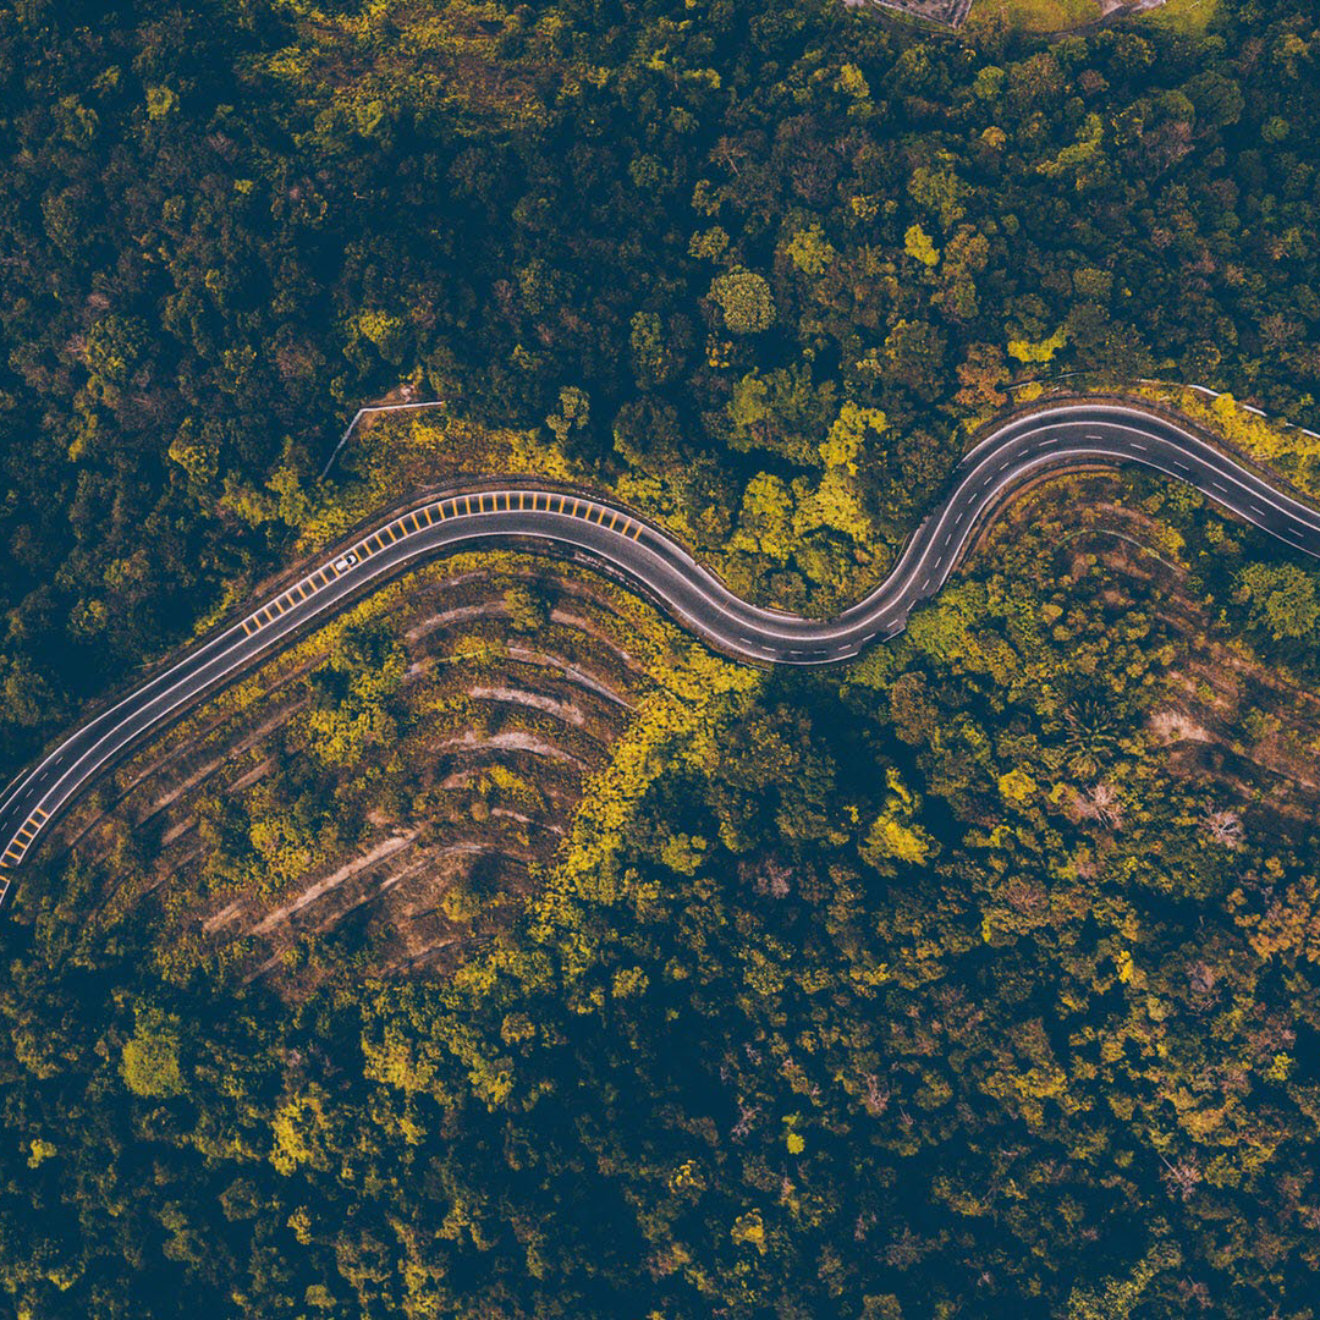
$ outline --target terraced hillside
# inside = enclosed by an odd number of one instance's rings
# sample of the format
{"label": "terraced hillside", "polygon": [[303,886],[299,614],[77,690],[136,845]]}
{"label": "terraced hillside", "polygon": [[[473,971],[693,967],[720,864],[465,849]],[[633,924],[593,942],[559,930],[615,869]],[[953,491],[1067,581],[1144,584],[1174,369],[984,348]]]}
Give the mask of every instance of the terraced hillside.
{"label": "terraced hillside", "polygon": [[436,564],[395,584],[213,700],[122,766],[65,824],[52,855],[68,847],[70,856],[48,868],[88,894],[98,923],[109,928],[149,907],[163,919],[160,954],[180,969],[221,950],[248,975],[314,980],[322,955],[353,953],[385,970],[445,961],[497,925],[563,840],[586,781],[601,768],[653,686],[652,670],[667,641],[663,624],[599,579],[538,560],[485,556]]}

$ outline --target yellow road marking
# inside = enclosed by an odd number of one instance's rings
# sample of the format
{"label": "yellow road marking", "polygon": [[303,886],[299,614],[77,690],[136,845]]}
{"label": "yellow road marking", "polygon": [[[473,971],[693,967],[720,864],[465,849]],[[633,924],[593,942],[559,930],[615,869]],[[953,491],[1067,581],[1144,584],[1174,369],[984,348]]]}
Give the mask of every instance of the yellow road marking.
{"label": "yellow road marking", "polygon": [[617,514],[611,511],[610,518],[610,522],[609,526],[610,530],[614,530],[616,525],[617,518]]}
{"label": "yellow road marking", "polygon": [[642,524],[635,524],[631,534],[631,535],[634,540],[638,540],[643,529]]}
{"label": "yellow road marking", "polygon": [[39,823],[43,823],[49,817],[49,813],[39,807],[34,809],[34,818],[38,819]]}
{"label": "yellow road marking", "polygon": [[424,506],[418,511],[419,517],[424,515],[426,519],[426,524],[428,528],[433,525],[433,518],[431,513],[430,506]]}

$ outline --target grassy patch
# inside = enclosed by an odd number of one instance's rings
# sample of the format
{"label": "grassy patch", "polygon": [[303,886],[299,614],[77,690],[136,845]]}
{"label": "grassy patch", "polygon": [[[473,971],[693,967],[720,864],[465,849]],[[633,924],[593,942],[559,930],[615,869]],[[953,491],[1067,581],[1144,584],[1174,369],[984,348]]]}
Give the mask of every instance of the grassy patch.
{"label": "grassy patch", "polygon": [[[1038,33],[1063,32],[1103,18],[1102,8],[1098,0],[977,0],[972,11],[971,21],[974,25],[978,18],[988,21],[1001,20],[1016,30]],[[1192,37],[1201,37],[1220,13],[1220,0],[1165,0],[1153,8],[1141,11],[1140,17]]]}
{"label": "grassy patch", "polygon": [[1147,13],[1149,20],[1189,36],[1202,37],[1220,12],[1220,0],[1166,0],[1163,4]]}
{"label": "grassy patch", "polygon": [[1099,19],[1102,15],[1100,5],[1094,0],[978,0],[972,11],[973,22],[978,18],[992,19],[1003,18],[1014,29],[1043,33],[1062,31]]}

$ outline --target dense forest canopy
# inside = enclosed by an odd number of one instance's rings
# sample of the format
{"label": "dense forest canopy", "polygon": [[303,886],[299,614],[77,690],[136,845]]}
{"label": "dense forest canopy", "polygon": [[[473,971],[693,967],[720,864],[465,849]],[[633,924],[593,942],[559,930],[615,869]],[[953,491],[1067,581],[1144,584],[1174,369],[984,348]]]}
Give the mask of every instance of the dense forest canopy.
{"label": "dense forest canopy", "polygon": [[[761,676],[692,651],[693,718],[652,719],[651,742],[601,781],[628,790],[585,811],[525,917],[447,979],[365,981],[352,960],[309,997],[281,1001],[219,955],[172,961],[154,949],[150,908],[107,913],[101,875],[78,860],[49,864],[0,936],[0,1295],[19,1316],[795,1317],[1313,1315],[1316,1273],[1320,915],[1314,799],[1252,775],[1254,750],[1284,744],[1279,717],[1257,708],[1190,772],[1171,752],[1198,647],[1299,705],[1319,679],[1317,579],[1183,490],[1136,478],[1122,487],[1153,548],[1136,570],[1109,562],[1076,519],[1074,487],[1004,533],[901,639],[837,673]],[[1011,382],[1076,370],[1115,388],[1158,374],[1231,390],[1286,418],[1315,421],[1320,33],[1307,3],[1230,4],[1204,37],[1128,21],[1040,44],[987,21],[956,37],[851,12],[832,0],[310,4],[289,0],[117,5],[27,0],[0,9],[0,463],[4,464],[0,759],[12,768],[82,708],[237,599],[338,493],[317,475],[356,406],[407,383],[473,424],[533,429],[578,471],[661,514],[739,587],[795,607],[827,609],[885,563]],[[382,630],[308,681],[392,720],[401,651]],[[344,741],[357,798],[319,801],[311,765],[282,806],[300,823],[365,818],[375,746]],[[510,599],[526,627],[545,607],[526,591]],[[220,860],[253,866],[252,829]],[[1286,750],[1313,765],[1315,738]]]}

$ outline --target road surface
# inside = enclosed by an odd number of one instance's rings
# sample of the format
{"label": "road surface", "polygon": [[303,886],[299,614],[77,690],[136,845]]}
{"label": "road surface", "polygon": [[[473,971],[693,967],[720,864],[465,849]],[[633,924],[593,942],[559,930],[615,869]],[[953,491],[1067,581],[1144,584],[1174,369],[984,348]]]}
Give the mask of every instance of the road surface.
{"label": "road surface", "polygon": [[434,499],[333,554],[315,571],[193,651],[75,731],[6,789],[0,802],[0,903],[17,868],[52,821],[109,763],[285,641],[338,612],[350,598],[435,555],[478,542],[555,543],[615,568],[646,592],[683,625],[723,651],[759,663],[818,665],[846,661],[873,640],[890,638],[904,628],[912,608],[938,594],[979,525],[1011,492],[1045,471],[1113,462],[1138,463],[1195,486],[1215,502],[1295,549],[1320,558],[1320,516],[1188,429],[1133,406],[1077,402],[1012,419],[987,436],[956,468],[945,496],[913,534],[889,577],[865,598],[831,620],[814,620],[760,608],[740,600],[663,532],[605,500],[516,486]]}

